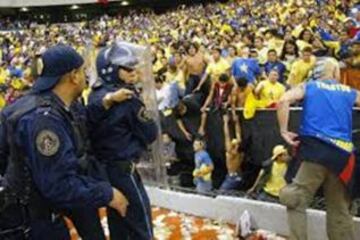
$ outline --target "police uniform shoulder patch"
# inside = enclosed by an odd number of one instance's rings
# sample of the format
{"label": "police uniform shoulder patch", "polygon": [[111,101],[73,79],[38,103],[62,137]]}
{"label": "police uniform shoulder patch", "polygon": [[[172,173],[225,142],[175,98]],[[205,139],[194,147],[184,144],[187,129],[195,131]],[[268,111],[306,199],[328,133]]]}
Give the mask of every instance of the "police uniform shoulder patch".
{"label": "police uniform shoulder patch", "polygon": [[44,156],[49,157],[54,156],[58,151],[60,147],[60,142],[59,138],[57,134],[50,130],[41,130],[36,137],[36,147],[39,153]]}
{"label": "police uniform shoulder patch", "polygon": [[147,122],[153,120],[153,117],[151,111],[147,110],[145,107],[141,107],[138,113],[138,119],[143,122]]}

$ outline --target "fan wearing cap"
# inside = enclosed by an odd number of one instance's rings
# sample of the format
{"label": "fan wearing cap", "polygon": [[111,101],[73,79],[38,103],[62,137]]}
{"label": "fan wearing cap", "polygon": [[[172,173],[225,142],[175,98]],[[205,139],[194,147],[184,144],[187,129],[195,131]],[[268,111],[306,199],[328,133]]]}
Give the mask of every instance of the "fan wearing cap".
{"label": "fan wearing cap", "polygon": [[[29,211],[30,239],[40,240],[45,239],[70,239],[69,233],[61,217],[63,212],[72,214],[78,211],[87,211],[108,205],[125,216],[128,202],[122,193],[106,182],[101,182],[79,174],[79,157],[85,154],[82,137],[73,112],[72,107],[86,85],[83,58],[72,48],[65,45],[57,45],[48,49],[42,56],[43,68],[39,77],[35,83],[31,93],[21,98],[14,104],[4,109],[2,113],[1,135],[1,156],[10,159],[5,177],[8,188],[17,193],[23,193],[27,188],[28,181],[24,180],[16,169],[17,159],[22,159],[31,177],[29,189],[32,189],[28,206]],[[128,98],[128,92],[117,91],[112,94],[113,98],[102,101],[102,113],[106,112],[105,105],[112,105],[114,101],[118,102]],[[83,231],[83,239],[104,239],[100,236],[96,238]],[[89,222],[89,219],[84,219],[83,222]],[[9,152],[10,156],[3,155]]]}
{"label": "fan wearing cap", "polygon": [[125,219],[117,212],[112,209],[108,209],[108,219],[111,239],[126,239],[149,240],[154,238],[153,234],[150,204],[148,197],[139,175],[136,170],[135,164],[139,162],[141,157],[146,153],[149,145],[156,139],[158,132],[157,126],[150,113],[146,108],[139,95],[137,94],[132,98],[120,104],[114,104],[104,115],[98,114],[98,108],[102,103],[102,99],[118,89],[131,89],[135,91],[135,85],[139,80],[138,70],[139,62],[131,45],[125,42],[117,42],[110,46],[100,51],[96,61],[99,80],[94,86],[89,99],[88,109],[91,131],[90,137],[95,155],[100,160],[105,164],[108,176],[111,184],[122,190],[129,201],[129,207]]}
{"label": "fan wearing cap", "polygon": [[288,164],[289,156],[287,149],[282,145],[278,145],[273,148],[273,153],[271,158],[263,163],[263,168],[260,172],[254,184],[248,191],[248,193],[254,192],[258,193],[257,199],[265,201],[279,202],[279,194],[281,189],[286,186],[285,174],[286,174]]}

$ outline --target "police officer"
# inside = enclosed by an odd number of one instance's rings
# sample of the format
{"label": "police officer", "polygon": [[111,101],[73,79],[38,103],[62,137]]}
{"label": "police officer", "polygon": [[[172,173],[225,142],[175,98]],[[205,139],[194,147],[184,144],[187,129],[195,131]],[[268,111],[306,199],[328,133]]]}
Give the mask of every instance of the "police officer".
{"label": "police officer", "polygon": [[133,51],[126,44],[120,42],[114,44],[108,48],[101,50],[97,58],[97,71],[101,79],[90,95],[88,107],[89,119],[90,126],[92,130],[90,135],[96,157],[105,163],[108,176],[111,184],[122,191],[129,201],[129,206],[127,214],[125,218],[112,209],[108,209],[108,218],[110,233],[110,238],[113,240],[123,239],[146,240],[153,239],[153,235],[151,213],[149,199],[139,176],[135,168],[135,165],[146,151],[148,146],[156,139],[157,133],[157,127],[155,122],[151,117],[143,102],[138,94],[129,100],[113,106],[103,115],[99,117],[97,109],[103,98],[109,96],[109,92],[124,88],[130,89],[136,91],[134,85],[138,80],[137,68],[138,61]]}
{"label": "police officer", "polygon": [[[105,182],[100,182],[78,174],[79,166],[78,151],[80,147],[78,130],[74,124],[74,117],[70,107],[80,95],[86,84],[83,59],[74,49],[65,45],[57,45],[47,50],[43,56],[44,68],[33,88],[34,93],[22,98],[6,111],[6,131],[7,143],[10,150],[10,160],[5,177],[5,186],[11,192],[10,196],[15,196],[21,204],[26,206],[29,213],[30,239],[70,239],[69,233],[60,214],[65,210],[94,209],[104,206],[108,206],[116,210],[120,215],[125,216],[128,202],[122,193]],[[128,98],[128,92],[118,92],[112,94],[111,98],[103,99],[102,106],[99,110],[105,112],[104,106],[111,106],[112,101],[118,102]]]}
{"label": "police officer", "polygon": [[[291,240],[303,240],[308,239],[307,234],[306,209],[309,205],[314,195],[322,185],[327,207],[327,235],[330,240],[355,240],[353,221],[349,211],[350,199],[349,188],[351,184],[355,164],[352,140],[352,109],[355,104],[360,105],[360,93],[347,86],[339,84],[336,79],[339,79],[339,70],[338,63],[331,58],[324,61],[319,79],[299,86],[285,93],[279,103],[278,112],[278,117],[281,133],[286,142],[294,146],[298,146],[298,156],[302,162],[293,183],[283,188],[280,193],[280,200],[287,208]],[[288,131],[289,105],[303,99],[303,111],[299,134]]]}

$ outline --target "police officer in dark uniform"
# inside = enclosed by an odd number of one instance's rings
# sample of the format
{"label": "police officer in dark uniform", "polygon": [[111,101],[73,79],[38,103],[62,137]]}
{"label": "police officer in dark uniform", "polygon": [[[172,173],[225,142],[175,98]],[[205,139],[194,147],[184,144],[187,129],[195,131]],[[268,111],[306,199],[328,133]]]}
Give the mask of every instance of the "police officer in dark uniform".
{"label": "police officer in dark uniform", "polygon": [[[72,209],[64,210],[64,214],[71,219],[81,239],[86,240],[106,240],[104,233],[98,214],[98,208],[80,208],[78,209]],[[80,172],[85,174],[89,172],[88,167],[94,161],[92,156],[89,153],[89,145],[87,139],[87,126],[86,122],[87,117],[85,108],[80,101],[76,101],[71,105],[70,110],[74,116],[73,123],[74,127],[78,130],[78,146],[77,154],[80,159],[81,170]],[[0,237],[1,235],[1,229],[13,229],[22,224],[22,215],[21,210],[15,205],[7,209],[6,214],[2,214],[0,221]],[[6,135],[6,124],[0,124],[0,129],[0,175],[4,175],[10,148],[8,145]],[[27,103],[33,99],[32,93],[24,96],[22,99],[3,110],[1,114],[3,123],[5,123],[7,118],[8,118],[18,110],[27,106]],[[7,236],[12,235],[13,239],[15,234],[7,234]]]}
{"label": "police officer in dark uniform", "polygon": [[135,165],[146,151],[149,145],[156,139],[158,130],[156,123],[152,118],[138,94],[129,100],[112,106],[104,115],[100,116],[97,110],[103,98],[111,92],[120,89],[125,88],[130,89],[136,92],[135,85],[138,80],[138,76],[136,68],[139,62],[131,48],[125,43],[118,42],[106,49],[101,50],[97,58],[97,70],[100,77],[100,81],[94,88],[88,103],[89,122],[92,130],[90,135],[96,157],[105,163],[108,176],[111,184],[122,191],[129,201],[129,206],[127,214],[125,218],[112,209],[108,209],[108,218],[110,233],[110,238],[113,240],[124,239],[145,240],[154,239],[153,235],[150,202],[139,175],[136,170]]}
{"label": "police officer in dark uniform", "polygon": [[[2,207],[20,205],[26,218],[20,227],[22,234],[14,236],[4,234],[0,237],[6,239],[71,239],[62,217],[62,212],[95,209],[104,206],[109,206],[116,210],[120,215],[125,216],[128,202],[122,193],[105,182],[100,182],[84,176],[79,175],[79,149],[81,149],[79,130],[75,125],[74,117],[70,107],[80,95],[86,84],[83,59],[75,50],[68,46],[58,45],[47,50],[43,56],[44,68],[33,88],[34,93],[20,99],[3,114],[7,117],[6,121],[1,120],[6,126],[6,140],[10,151],[9,162],[3,183],[5,191],[0,192],[5,198]],[[101,111],[106,112],[105,106],[110,106],[112,101],[120,100],[119,92],[114,92],[111,98],[103,99]],[[0,223],[4,223],[2,214]],[[16,219],[16,223],[22,220]]]}

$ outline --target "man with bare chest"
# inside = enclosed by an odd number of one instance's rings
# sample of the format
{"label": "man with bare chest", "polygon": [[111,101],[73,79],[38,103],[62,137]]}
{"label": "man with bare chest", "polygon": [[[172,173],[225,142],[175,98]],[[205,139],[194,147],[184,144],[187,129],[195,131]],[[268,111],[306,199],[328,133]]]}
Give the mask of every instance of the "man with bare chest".
{"label": "man with bare chest", "polygon": [[192,92],[198,85],[207,63],[204,56],[198,51],[198,47],[196,44],[192,44],[192,46],[191,44],[187,50],[188,54],[187,60],[186,58],[185,63],[185,70],[187,78],[186,84],[185,95],[192,93]]}

